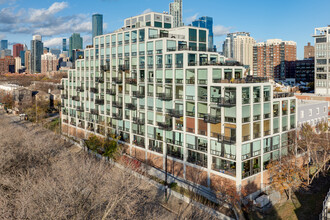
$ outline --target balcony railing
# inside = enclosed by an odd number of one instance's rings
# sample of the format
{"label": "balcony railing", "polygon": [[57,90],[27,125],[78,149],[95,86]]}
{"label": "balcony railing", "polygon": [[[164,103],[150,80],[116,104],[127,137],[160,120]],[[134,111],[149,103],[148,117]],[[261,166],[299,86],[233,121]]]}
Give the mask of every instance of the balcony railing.
{"label": "balcony railing", "polygon": [[161,130],[169,131],[173,130],[173,126],[171,124],[160,122],[157,123],[157,124]]}
{"label": "balcony railing", "polygon": [[126,103],[126,108],[130,110],[137,110],[137,105],[132,103]]}
{"label": "balcony railing", "polygon": [[223,135],[218,135],[218,142],[221,143],[228,144],[232,145],[236,143],[236,138],[235,136],[231,137]]}
{"label": "balcony railing", "polygon": [[136,124],[140,125],[144,125],[145,123],[145,119],[140,119],[137,117],[133,117],[133,122]]}
{"label": "balcony railing", "polygon": [[60,90],[64,90],[64,85],[59,85],[58,88]]}
{"label": "balcony railing", "polygon": [[145,98],[145,93],[140,91],[133,91],[133,97],[138,98]]}
{"label": "balcony railing", "polygon": [[95,80],[95,82],[102,83],[104,83],[104,77],[96,77]]}
{"label": "balcony railing", "polygon": [[113,101],[112,104],[112,106],[118,108],[122,108],[123,107],[123,103],[118,101]]}
{"label": "balcony railing", "polygon": [[127,84],[136,85],[137,83],[137,79],[134,77],[128,77],[127,79],[126,77],[126,82]]}
{"label": "balcony railing", "polygon": [[168,111],[167,109],[167,114],[170,116],[175,118],[179,118],[183,117],[183,110],[169,109]]}
{"label": "balcony railing", "polygon": [[84,107],[82,106],[77,106],[77,111],[80,112],[84,112]]}
{"label": "balcony railing", "polygon": [[90,92],[98,94],[96,93],[98,93],[98,89],[96,88],[90,88]]}
{"label": "balcony railing", "polygon": [[100,68],[101,72],[108,71],[110,71],[110,65],[101,65]]}
{"label": "balcony railing", "polygon": [[294,97],[294,93],[291,93],[286,92],[282,93],[274,93],[273,97],[274,99],[277,98],[283,98],[290,97]]}
{"label": "balcony railing", "polygon": [[206,123],[217,124],[221,122],[221,116],[210,115],[206,115],[205,117],[204,115],[204,122]]}
{"label": "balcony railing", "polygon": [[95,103],[98,105],[104,105],[104,99],[95,99]]}
{"label": "balcony railing", "polygon": [[80,101],[80,97],[78,96],[73,96],[72,99],[74,101]]}
{"label": "balcony railing", "polygon": [[216,104],[220,107],[232,107],[236,106],[236,99],[229,99],[221,97],[219,98],[212,98],[212,101],[218,103]]}
{"label": "balcony railing", "polygon": [[123,118],[122,114],[117,113],[113,113],[112,116],[112,118],[118,120],[122,120]]}
{"label": "balcony railing", "polygon": [[116,90],[114,89],[107,89],[106,92],[106,94],[111,95],[116,95]]}
{"label": "balcony railing", "polygon": [[121,77],[113,77],[112,79],[112,83],[113,82],[117,84],[122,84],[123,81]]}
{"label": "balcony railing", "polygon": [[172,98],[172,94],[164,93],[157,93],[157,95],[156,95],[160,100],[165,101],[171,101],[173,97]]}
{"label": "balcony railing", "polygon": [[77,86],[77,91],[80,92],[84,92],[84,87],[83,86],[79,86],[78,88]]}
{"label": "balcony railing", "polygon": [[96,109],[92,109],[90,110],[91,114],[95,115],[99,115],[99,111]]}
{"label": "balcony railing", "polygon": [[61,97],[63,99],[68,99],[68,95],[66,94],[62,94]]}

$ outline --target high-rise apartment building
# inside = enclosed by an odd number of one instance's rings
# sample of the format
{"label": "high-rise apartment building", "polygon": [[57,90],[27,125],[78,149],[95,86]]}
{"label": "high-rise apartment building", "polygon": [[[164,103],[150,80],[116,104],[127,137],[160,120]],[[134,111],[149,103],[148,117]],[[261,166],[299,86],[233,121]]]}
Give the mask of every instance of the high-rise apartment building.
{"label": "high-rise apartment building", "polygon": [[173,27],[179,27],[183,26],[182,15],[183,17],[182,10],[182,0],[174,0],[174,2],[170,3],[170,7],[169,5],[170,11],[170,15],[174,16],[173,17]]}
{"label": "high-rise apartment building", "polygon": [[315,40],[315,94],[317,94],[330,95],[330,35],[329,30],[330,32],[330,26],[327,27],[315,28],[314,36]]}
{"label": "high-rise apartment building", "polygon": [[0,50],[4,50],[8,49],[8,40],[1,40],[0,45]]}
{"label": "high-rise apartment building", "polygon": [[20,51],[21,65],[21,66],[25,66],[25,55],[26,51],[24,50],[22,51]]}
{"label": "high-rise apartment building", "polygon": [[[103,35],[103,15],[101,14],[93,14],[92,19],[92,32],[93,38],[100,35]],[[77,49],[79,49],[78,47]]]}
{"label": "high-rise apartment building", "polygon": [[[117,135],[126,153],[157,168],[165,170],[165,164],[169,165],[167,171],[176,177],[192,182],[198,180],[199,184],[209,187],[226,184],[243,189],[248,185],[255,185],[257,190],[269,184],[266,169],[268,162],[287,154],[292,148],[291,132],[296,128],[296,98],[290,94],[273,92],[273,85],[264,78],[244,77],[245,68],[241,66],[231,66],[223,62],[224,57],[215,52],[206,51],[208,43],[208,29],[186,26],[179,29],[167,28],[166,22],[172,23],[173,17],[167,14],[151,12],[124,20],[126,27],[112,33],[95,37],[93,47],[84,49],[84,58],[76,61],[76,68],[68,71],[68,78],[62,79],[61,85],[62,93],[62,132],[83,139],[93,134],[105,137],[109,135]],[[160,23],[152,22],[136,26],[134,21],[149,21],[156,16]]]}
{"label": "high-rise apartment building", "polygon": [[15,57],[19,57],[20,56],[20,52],[24,50],[24,45],[22,44],[17,44],[13,45],[13,56]]}
{"label": "high-rise apartment building", "polygon": [[68,39],[64,38],[62,40],[62,49],[63,53],[65,51],[67,51],[67,40]]}
{"label": "high-rise apartment building", "polygon": [[41,71],[41,56],[43,53],[43,46],[42,37],[39,35],[35,35],[34,34],[33,39],[31,42],[31,46],[30,63],[29,67],[30,69],[30,73],[40,73]]}
{"label": "high-rise apartment building", "polygon": [[253,46],[255,45],[256,41],[250,35],[250,33],[244,32],[235,32],[237,33],[232,33],[228,34],[225,41],[223,45],[223,52],[225,57],[230,58],[237,61],[246,66],[250,69],[251,73],[253,69]]}
{"label": "high-rise apartment building", "polygon": [[26,70],[25,68],[26,73],[30,73],[31,69],[30,67],[31,59],[31,52],[30,50],[26,50],[24,55],[25,61],[24,60],[25,64]]}
{"label": "high-rise apartment building", "polygon": [[285,79],[285,69],[289,69],[285,66],[288,61],[296,61],[296,42],[290,41],[283,41],[279,39],[272,39],[265,42],[259,43],[254,46],[253,51],[253,74],[259,76],[265,76],[274,78],[279,79]]}
{"label": "high-rise apartment building", "polygon": [[58,61],[57,56],[51,53],[46,53],[41,56],[41,73],[45,74],[46,73],[57,71]]}
{"label": "high-rise apartment building", "polygon": [[208,47],[210,49],[214,48],[214,42],[213,25],[213,18],[211,17],[204,16],[192,22],[192,26],[196,27],[207,28],[209,30],[208,41],[209,42]]}
{"label": "high-rise apartment building", "polygon": [[314,59],[315,55],[315,50],[314,45],[313,47],[309,41],[307,45],[308,46],[304,46],[304,59]]}
{"label": "high-rise apartment building", "polygon": [[19,57],[14,57],[15,59],[15,73],[19,73],[21,69],[21,62],[22,62],[20,57],[18,56]]}
{"label": "high-rise apartment building", "polygon": [[78,49],[83,49],[83,40],[79,33],[73,33],[71,37],[70,36],[69,45],[69,55],[71,61],[73,54],[73,50]]}

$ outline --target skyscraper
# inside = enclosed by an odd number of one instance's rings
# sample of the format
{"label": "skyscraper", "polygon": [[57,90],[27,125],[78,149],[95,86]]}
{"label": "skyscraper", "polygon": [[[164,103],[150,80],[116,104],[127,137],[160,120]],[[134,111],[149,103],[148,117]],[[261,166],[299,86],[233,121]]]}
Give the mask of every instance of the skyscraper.
{"label": "skyscraper", "polygon": [[8,40],[1,40],[1,46],[0,50],[3,50],[8,49]]}
{"label": "skyscraper", "polygon": [[183,26],[182,17],[182,0],[174,0],[174,2],[172,3],[170,3],[170,13],[173,17],[174,20],[173,25],[174,28]]}
{"label": "skyscraper", "polygon": [[67,51],[67,40],[68,39],[64,38],[62,40],[62,49],[63,53],[65,51]]}
{"label": "skyscraper", "polygon": [[214,43],[213,38],[214,40],[213,29],[213,19],[212,17],[202,16],[204,17],[200,17],[199,19],[192,22],[192,26],[196,27],[207,28],[209,30],[208,41],[209,42],[208,47],[210,49],[214,47]]}
{"label": "skyscraper", "polygon": [[22,44],[17,44],[13,45],[13,56],[15,57],[19,57],[20,56],[20,52],[24,50],[24,45]]}
{"label": "skyscraper", "polygon": [[103,15],[101,14],[94,14],[92,17],[92,29],[93,39],[96,36],[102,35],[103,33]]}
{"label": "skyscraper", "polygon": [[257,43],[253,48],[253,71],[254,75],[263,76],[267,76],[272,77],[277,79],[281,79],[285,78],[287,74],[285,71],[291,69],[292,62],[288,61],[296,61],[296,42],[290,41],[283,41],[279,39],[271,39],[261,43]]}
{"label": "skyscraper", "polygon": [[256,42],[250,35],[250,33],[244,32],[235,32],[237,33],[232,33],[228,34],[225,41],[223,45],[223,52],[225,57],[233,59],[243,64],[244,65],[249,66],[250,70],[254,69],[253,68],[253,47]]}
{"label": "skyscraper", "polygon": [[30,73],[40,73],[41,71],[41,56],[43,53],[43,46],[42,37],[39,35],[34,35],[33,38],[32,42],[31,40],[31,44],[30,69]]}
{"label": "skyscraper", "polygon": [[24,50],[22,51],[20,51],[21,65],[21,66],[25,66],[25,55],[26,51]]}
{"label": "skyscraper", "polygon": [[69,45],[69,54],[70,60],[72,60],[73,52],[74,49],[83,49],[83,40],[79,33],[73,33],[71,37],[70,36]]}

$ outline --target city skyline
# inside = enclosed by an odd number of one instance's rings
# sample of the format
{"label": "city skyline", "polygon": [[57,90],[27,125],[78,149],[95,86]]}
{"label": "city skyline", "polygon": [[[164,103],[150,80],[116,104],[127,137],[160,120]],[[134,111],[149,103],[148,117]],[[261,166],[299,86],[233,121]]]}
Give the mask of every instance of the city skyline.
{"label": "city skyline", "polygon": [[[153,11],[158,12],[169,11],[169,4],[173,1],[167,0],[163,0],[155,2],[147,0],[143,0],[138,3],[130,0],[125,1],[133,7],[124,7],[123,1],[105,0],[97,0],[91,5],[86,1],[75,2],[71,0],[54,2],[50,1],[39,2],[34,0],[27,2],[20,0],[13,0],[0,4],[0,39],[9,39],[9,47],[16,43],[29,44],[33,34],[41,34],[45,40],[45,46],[59,48],[63,37],[68,38],[72,33],[77,32],[81,33],[84,40],[84,45],[91,44],[92,34],[92,14],[97,13],[103,14],[104,18],[104,32],[109,33],[122,27],[121,23],[125,18],[140,14],[146,11]],[[197,0],[183,1],[183,21],[186,26],[194,20],[202,16],[206,16],[213,17],[214,23],[214,27],[215,43],[220,51],[225,35],[230,32],[242,31],[250,32],[257,42],[261,42],[271,39],[280,39],[297,42],[297,51],[298,59],[303,59],[303,49],[307,42],[313,42],[312,35],[315,27],[321,27],[329,25],[323,22],[330,16],[325,13],[319,13],[319,8],[306,0],[300,1],[293,1],[282,4],[283,0],[277,1],[268,1],[267,4],[253,4],[243,1],[222,3],[214,0],[209,0],[208,4],[200,5]],[[323,0],[320,1],[324,7],[330,6],[330,2]],[[271,13],[275,11],[279,12],[276,17]],[[215,7],[208,7],[213,4]]]}

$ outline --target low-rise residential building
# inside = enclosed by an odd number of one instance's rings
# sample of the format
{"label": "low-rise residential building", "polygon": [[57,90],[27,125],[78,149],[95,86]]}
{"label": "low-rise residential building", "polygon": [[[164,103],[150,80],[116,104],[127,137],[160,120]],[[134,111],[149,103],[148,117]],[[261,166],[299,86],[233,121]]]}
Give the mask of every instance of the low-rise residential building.
{"label": "low-rise residential building", "polygon": [[319,123],[328,121],[328,102],[324,101],[301,100],[298,100],[297,116],[298,120],[298,127],[300,127],[306,123],[307,123],[314,127],[315,126]]}

